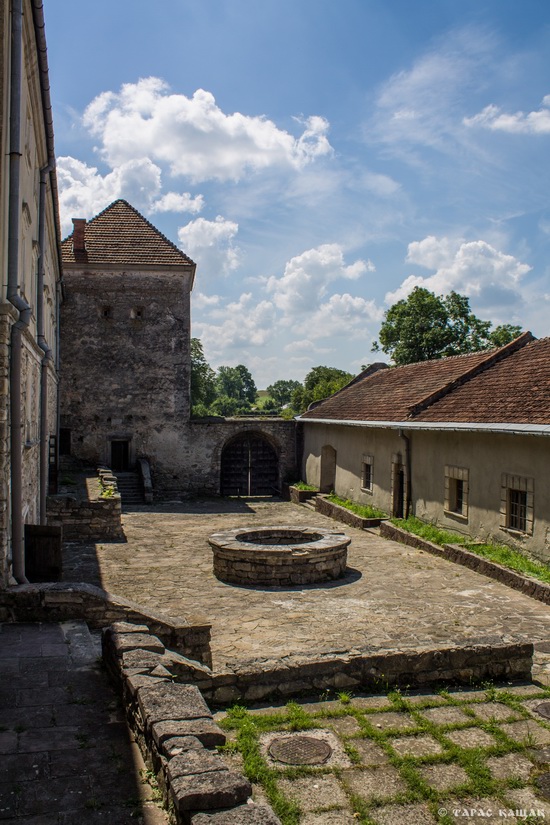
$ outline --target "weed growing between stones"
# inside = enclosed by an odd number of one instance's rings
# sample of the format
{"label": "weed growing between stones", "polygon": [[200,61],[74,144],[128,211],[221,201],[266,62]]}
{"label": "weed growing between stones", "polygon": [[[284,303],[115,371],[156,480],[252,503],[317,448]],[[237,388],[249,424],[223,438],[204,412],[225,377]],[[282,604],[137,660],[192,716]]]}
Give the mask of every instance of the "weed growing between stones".
{"label": "weed growing between stones", "polygon": [[[493,805],[509,810],[519,807],[510,794],[524,789],[535,792],[534,777],[549,770],[548,753],[535,748],[542,739],[529,733],[520,740],[511,737],[504,726],[516,721],[528,722],[541,732],[543,743],[550,740],[550,724],[533,716],[525,704],[526,699],[547,700],[550,691],[544,688],[524,695],[517,689],[502,689],[486,683],[483,693],[442,691],[420,700],[394,690],[384,696],[368,698],[351,697],[339,707],[319,708],[319,703],[291,702],[277,712],[250,711],[241,706],[232,707],[222,725],[236,732],[236,741],[225,748],[242,753],[245,773],[252,782],[260,785],[284,825],[298,825],[304,816],[336,811],[352,816],[363,825],[377,825],[384,809],[391,805],[393,817],[403,807],[403,822],[419,807],[430,812],[440,825],[453,825],[453,811],[476,800],[491,800]],[[271,766],[264,757],[260,743],[261,733],[325,728],[330,731],[333,722],[351,716],[359,727],[335,726],[334,731],[350,761],[348,767],[329,765]],[[530,775],[514,773],[514,760],[510,757],[508,773],[498,773],[492,768],[499,759],[516,755],[532,766]],[[326,796],[316,802],[316,789],[324,785],[339,788],[335,801]],[[299,783],[293,795],[291,786],[294,782]],[[499,711],[495,704],[511,712]],[[452,734],[462,734],[454,742]],[[309,788],[303,797],[299,793]]]}

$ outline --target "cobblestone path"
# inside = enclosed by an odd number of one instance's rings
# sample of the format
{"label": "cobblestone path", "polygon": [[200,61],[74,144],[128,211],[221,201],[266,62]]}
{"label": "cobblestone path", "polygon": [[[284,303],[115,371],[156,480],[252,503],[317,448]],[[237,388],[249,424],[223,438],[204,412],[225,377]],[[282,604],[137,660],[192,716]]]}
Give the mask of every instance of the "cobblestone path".
{"label": "cobblestone path", "polygon": [[[291,503],[272,501],[203,500],[184,504],[134,508],[122,516],[127,543],[93,544],[67,543],[64,554],[64,580],[87,581],[152,608],[193,619],[206,620],[212,624],[212,649],[215,668],[226,662],[401,648],[431,648],[471,642],[550,641],[550,608],[477,573],[425,553],[343,525]],[[333,584],[287,588],[245,588],[220,583],[212,574],[212,553],[206,539],[211,533],[238,526],[287,525],[341,528],[353,539],[348,554],[349,576]]]}

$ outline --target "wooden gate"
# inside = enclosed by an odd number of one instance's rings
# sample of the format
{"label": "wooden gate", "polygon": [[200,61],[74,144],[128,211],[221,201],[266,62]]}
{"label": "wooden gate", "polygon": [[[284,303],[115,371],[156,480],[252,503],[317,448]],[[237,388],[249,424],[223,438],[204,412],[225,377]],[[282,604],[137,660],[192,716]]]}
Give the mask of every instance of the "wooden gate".
{"label": "wooden gate", "polygon": [[256,433],[246,433],[231,440],[223,449],[221,459],[221,470],[220,491],[223,496],[271,496],[278,493],[279,481],[279,464],[276,451],[264,437]]}

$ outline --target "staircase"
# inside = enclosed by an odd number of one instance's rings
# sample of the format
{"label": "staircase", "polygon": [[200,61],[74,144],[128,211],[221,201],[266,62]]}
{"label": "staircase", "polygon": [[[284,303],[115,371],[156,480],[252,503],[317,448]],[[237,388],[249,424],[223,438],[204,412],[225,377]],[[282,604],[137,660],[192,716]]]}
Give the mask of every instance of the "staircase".
{"label": "staircase", "polygon": [[313,497],[301,503],[300,507],[301,506],[314,512],[316,512],[315,501],[315,497]]}
{"label": "staircase", "polygon": [[141,480],[138,473],[134,472],[117,472],[116,475],[118,491],[120,492],[122,506],[126,506],[139,505],[144,503],[144,499]]}

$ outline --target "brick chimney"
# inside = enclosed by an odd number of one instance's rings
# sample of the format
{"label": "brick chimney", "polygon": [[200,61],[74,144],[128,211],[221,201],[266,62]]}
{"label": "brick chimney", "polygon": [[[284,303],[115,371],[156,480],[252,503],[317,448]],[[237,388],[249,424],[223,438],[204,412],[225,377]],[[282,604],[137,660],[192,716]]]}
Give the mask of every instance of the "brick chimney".
{"label": "brick chimney", "polygon": [[86,219],[82,218],[72,218],[73,228],[73,253],[83,253],[86,251],[85,240],[85,235]]}

